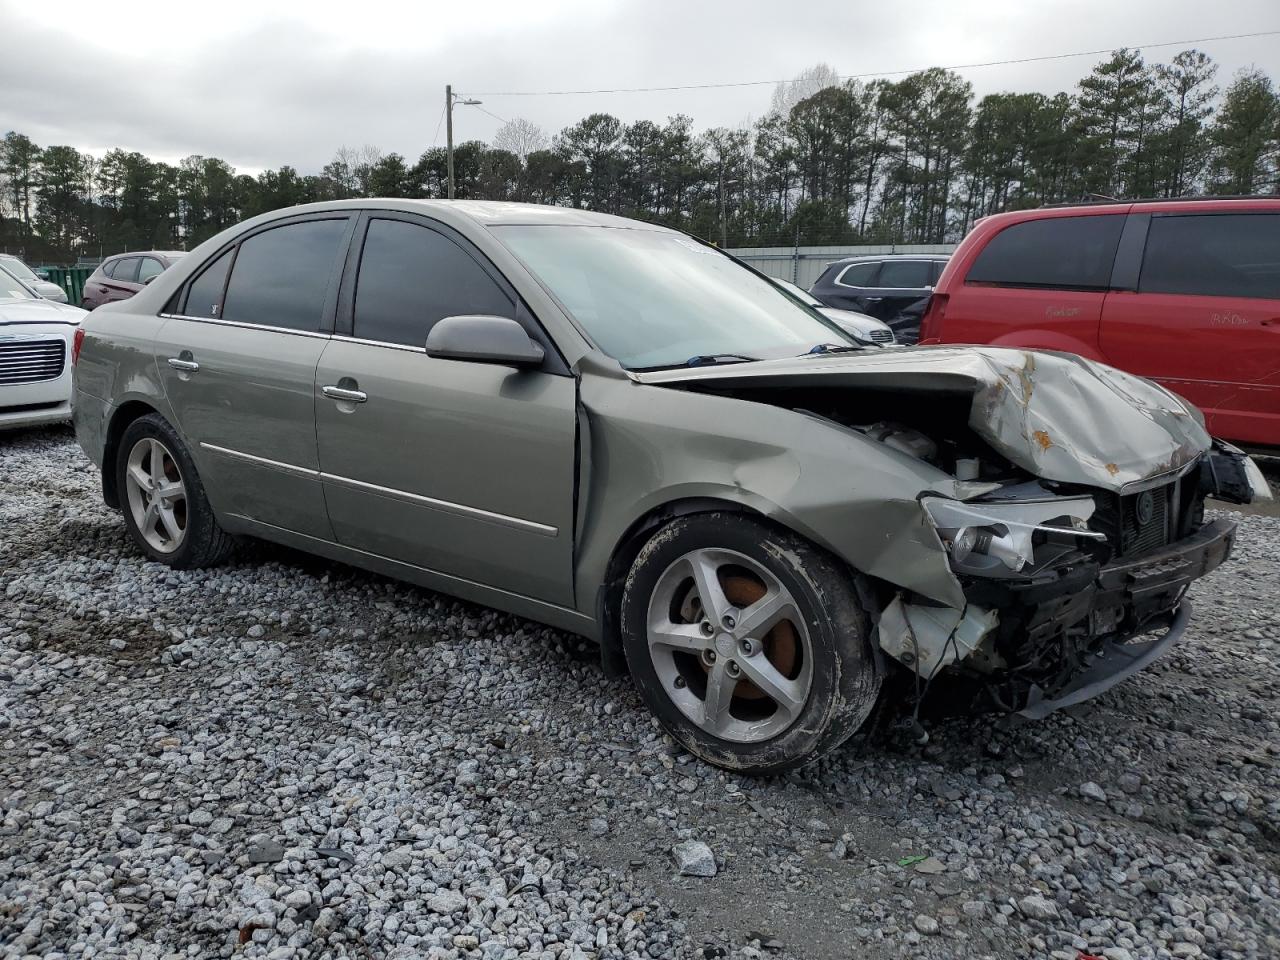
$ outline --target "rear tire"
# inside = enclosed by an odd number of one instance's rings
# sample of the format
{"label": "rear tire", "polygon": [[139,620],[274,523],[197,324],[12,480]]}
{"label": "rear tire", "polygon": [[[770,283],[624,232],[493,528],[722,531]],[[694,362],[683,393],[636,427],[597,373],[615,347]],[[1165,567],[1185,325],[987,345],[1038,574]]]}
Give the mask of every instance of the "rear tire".
{"label": "rear tire", "polygon": [[839,746],[860,728],[874,707],[882,680],[871,647],[868,615],[860,603],[853,573],[836,558],[793,533],[741,514],[711,513],[678,518],[661,528],[642,548],[625,582],[620,617],[627,661],[640,693],[666,730],[690,752],[720,767],[753,774],[772,774],[796,767]]}
{"label": "rear tire", "polygon": [[216,565],[227,558],[235,545],[231,537],[218,525],[191,456],[176,430],[161,415],[152,413],[134,420],[125,430],[118,447],[116,468],[116,487],[127,528],[136,545],[151,559],[180,570]]}

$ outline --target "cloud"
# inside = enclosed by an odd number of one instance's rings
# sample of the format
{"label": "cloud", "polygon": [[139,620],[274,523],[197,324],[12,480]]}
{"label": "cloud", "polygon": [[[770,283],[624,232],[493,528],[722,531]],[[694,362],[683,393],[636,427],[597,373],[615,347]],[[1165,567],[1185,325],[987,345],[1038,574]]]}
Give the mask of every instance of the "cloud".
{"label": "cloud", "polygon": [[[827,2],[788,7],[772,2],[617,2],[489,0],[485,5],[318,0],[303,6],[224,0],[214,16],[207,7],[153,2],[131,4],[121,15],[75,0],[55,21],[21,13],[15,3],[0,2],[6,49],[0,61],[0,128],[21,130],[43,145],[65,143],[98,152],[118,145],[171,161],[193,153],[221,157],[243,170],[291,164],[305,171],[319,170],[338,146],[370,144],[414,158],[434,143],[446,82],[465,93],[676,84],[790,77],[816,62],[831,62],[842,74],[973,62],[1276,27],[1272,1],[1244,0],[1208,27],[1200,0],[1145,0],[1128,4],[1090,0],[1045,5],[1001,0],[963,4],[906,0],[892,4]],[[598,109],[630,120],[688,113],[698,128],[744,123],[768,109],[770,86],[564,97],[485,97],[484,110],[458,109],[456,139],[491,138],[500,117],[524,116],[552,132]],[[1072,88],[1097,57],[966,71],[979,94],[1000,89],[1053,91]],[[1280,78],[1280,44],[1271,39],[1202,45],[1222,65],[1222,78],[1252,62]],[[1172,48],[1147,54],[1150,61],[1173,55]]]}

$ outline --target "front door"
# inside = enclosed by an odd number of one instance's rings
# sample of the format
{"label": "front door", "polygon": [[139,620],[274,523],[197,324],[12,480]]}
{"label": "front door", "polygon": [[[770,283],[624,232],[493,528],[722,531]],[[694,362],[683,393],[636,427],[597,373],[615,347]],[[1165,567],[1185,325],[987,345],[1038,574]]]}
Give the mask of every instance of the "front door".
{"label": "front door", "polygon": [[342,259],[349,239],[351,216],[299,220],[258,231],[214,258],[182,291],[181,309],[166,321],[155,342],[157,364],[175,420],[195,458],[207,493],[216,510],[310,536],[331,539],[319,476],[315,438],[314,375],[329,335]]}
{"label": "front door", "polygon": [[1108,361],[1122,369],[1154,379],[1204,410],[1210,432],[1242,443],[1280,445],[1280,213],[1203,214],[1156,214],[1151,216],[1137,291],[1110,292],[1103,310],[1101,342]]}
{"label": "front door", "polygon": [[343,545],[550,603],[570,605],[576,436],[576,380],[552,368],[531,370],[427,357],[423,346],[432,324],[446,316],[469,314],[501,315],[518,319],[536,336],[542,335],[503,278],[463,238],[424,219],[378,213],[362,226],[363,248],[349,259],[348,274],[358,260],[358,275],[350,294],[344,289],[338,330],[349,324],[350,336],[336,336],[324,351],[315,379],[320,473],[335,538]]}

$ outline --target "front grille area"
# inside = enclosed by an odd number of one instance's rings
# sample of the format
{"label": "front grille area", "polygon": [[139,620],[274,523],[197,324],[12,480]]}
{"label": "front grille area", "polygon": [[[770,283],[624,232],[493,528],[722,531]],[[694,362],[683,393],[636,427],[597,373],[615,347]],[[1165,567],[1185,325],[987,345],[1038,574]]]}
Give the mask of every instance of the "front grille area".
{"label": "front grille area", "polygon": [[1106,534],[1116,556],[1125,557],[1137,556],[1171,543],[1171,508],[1176,509],[1172,501],[1175,484],[1168,484],[1144,492],[1122,496],[1117,494],[1095,494],[1096,511],[1089,526]]}
{"label": "front grille area", "polygon": [[889,343],[894,341],[894,333],[890,330],[881,330],[877,329],[870,332],[870,338],[873,342],[882,343]]}
{"label": "front grille area", "polygon": [[62,339],[21,339],[0,343],[0,385],[6,385],[39,382],[58,378],[64,372],[66,344]]}
{"label": "front grille area", "polygon": [[1121,497],[1121,553],[1127,556],[1139,554],[1167,544],[1169,540],[1169,486],[1163,486],[1142,493]]}

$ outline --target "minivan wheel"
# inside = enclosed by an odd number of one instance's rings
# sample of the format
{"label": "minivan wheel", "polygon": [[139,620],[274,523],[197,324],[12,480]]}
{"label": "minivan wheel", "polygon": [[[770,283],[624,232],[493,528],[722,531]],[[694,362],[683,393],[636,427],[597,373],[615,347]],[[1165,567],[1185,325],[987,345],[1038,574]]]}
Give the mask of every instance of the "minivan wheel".
{"label": "minivan wheel", "polygon": [[624,584],[621,615],[624,648],[630,670],[644,699],[668,732],[692,753],[724,768],[760,774],[774,773],[797,766],[839,745],[855,732],[870,715],[882,682],[869,643],[868,617],[858,598],[854,574],[834,557],[795,534],[737,513],[709,513],[677,518],[660,529],[641,550]]}
{"label": "minivan wheel", "polygon": [[149,414],[134,421],[126,428],[118,448],[116,471],[117,489],[123,492],[121,503],[126,525],[136,544],[152,559],[179,569],[202,567],[218,563],[230,553],[234,541],[218,526],[191,457],[175,429],[158,414]]}

